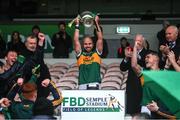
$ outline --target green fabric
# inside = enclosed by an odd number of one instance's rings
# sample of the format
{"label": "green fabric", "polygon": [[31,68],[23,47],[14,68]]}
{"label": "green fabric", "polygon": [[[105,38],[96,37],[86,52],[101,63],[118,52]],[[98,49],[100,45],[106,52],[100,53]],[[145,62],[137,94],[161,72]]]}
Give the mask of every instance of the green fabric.
{"label": "green fabric", "polygon": [[11,113],[10,111],[12,119],[28,119],[32,118],[33,114],[32,112],[33,108],[34,102],[27,100],[23,99],[25,100],[22,100],[22,102],[12,102],[11,109]]}
{"label": "green fabric", "polygon": [[33,74],[28,82],[29,83],[36,83],[37,80],[37,76],[34,75]]}
{"label": "green fabric", "polygon": [[90,65],[81,65],[80,68],[79,73],[80,71],[79,80],[79,84],[84,84],[96,82],[100,83],[101,79],[100,78],[100,69],[99,71],[100,67],[98,63],[93,63]]}
{"label": "green fabric", "polygon": [[37,79],[40,75],[40,65],[38,65],[32,69],[32,75],[29,81],[27,82],[32,83],[36,83]]}
{"label": "green fabric", "polygon": [[[100,83],[101,82],[100,71],[100,64],[96,62],[92,62],[91,64],[81,64],[79,68],[79,85],[84,84],[96,82]],[[96,52],[92,52],[89,54],[85,54],[83,51],[82,55],[87,56],[91,56]]]}
{"label": "green fabric", "polygon": [[19,55],[18,54],[17,61],[21,63],[21,64],[24,63],[25,59],[25,57],[21,55]]}
{"label": "green fabric", "polygon": [[155,101],[158,100],[169,109],[172,114],[173,114],[178,118],[180,118],[180,72],[170,71],[144,71],[143,74],[144,78],[143,95],[142,104],[145,105],[146,105],[153,100]]}
{"label": "green fabric", "polygon": [[40,64],[39,64],[32,69],[32,73],[38,77],[40,76]]}
{"label": "green fabric", "polygon": [[11,120],[11,116],[9,112],[8,108],[3,108],[2,112],[4,115],[6,120]]}

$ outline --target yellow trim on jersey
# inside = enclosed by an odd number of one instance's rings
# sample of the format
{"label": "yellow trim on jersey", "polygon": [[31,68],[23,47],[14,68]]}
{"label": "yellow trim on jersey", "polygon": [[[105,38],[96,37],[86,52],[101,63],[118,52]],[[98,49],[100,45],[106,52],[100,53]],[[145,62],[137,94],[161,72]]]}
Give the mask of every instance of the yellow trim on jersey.
{"label": "yellow trim on jersey", "polygon": [[144,84],[144,78],[143,74],[142,74],[139,79],[140,79],[141,86],[145,85]]}
{"label": "yellow trim on jersey", "polygon": [[52,106],[57,106],[61,104],[63,100],[62,94],[57,88],[54,82],[51,80],[50,82],[55,89],[58,93],[60,97],[59,99],[55,100],[53,100],[52,104],[54,105]]}
{"label": "yellow trim on jersey", "polygon": [[77,61],[78,66],[82,65],[83,64],[88,65],[89,64],[93,64],[91,63],[95,62],[99,64],[101,64],[101,59],[99,55],[95,52],[95,53],[92,54],[92,56],[86,56],[82,54],[82,56],[81,54]]}

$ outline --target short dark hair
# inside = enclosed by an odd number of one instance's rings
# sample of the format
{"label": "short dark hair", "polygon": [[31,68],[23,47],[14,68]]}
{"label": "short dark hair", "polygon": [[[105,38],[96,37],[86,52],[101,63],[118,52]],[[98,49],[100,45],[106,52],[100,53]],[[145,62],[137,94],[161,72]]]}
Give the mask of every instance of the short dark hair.
{"label": "short dark hair", "polygon": [[128,41],[126,37],[123,37],[119,40],[122,42],[124,40]]}
{"label": "short dark hair", "polygon": [[37,38],[36,35],[32,34],[31,34],[28,36],[27,37],[24,43],[28,42],[27,41],[27,38],[36,39],[37,42]]}
{"label": "short dark hair", "polygon": [[38,25],[34,25],[32,28],[32,32],[34,29],[38,29],[40,32],[40,27]]}
{"label": "short dark hair", "polygon": [[159,59],[159,55],[158,52],[152,50],[148,50],[146,54],[146,55],[150,55],[149,54],[157,56]]}
{"label": "short dark hair", "polygon": [[58,24],[58,26],[62,25],[66,26],[66,23],[64,21],[60,21]]}
{"label": "short dark hair", "polygon": [[91,40],[93,44],[93,40],[91,36],[89,35],[85,35],[82,39],[84,43],[84,39],[88,38],[92,39]]}
{"label": "short dark hair", "polygon": [[15,49],[10,49],[5,51],[5,55],[6,57],[9,53],[10,52],[16,52],[18,54]]}
{"label": "short dark hair", "polygon": [[146,54],[146,55],[150,54],[154,55],[159,56],[158,52],[157,52],[153,50],[148,50]]}

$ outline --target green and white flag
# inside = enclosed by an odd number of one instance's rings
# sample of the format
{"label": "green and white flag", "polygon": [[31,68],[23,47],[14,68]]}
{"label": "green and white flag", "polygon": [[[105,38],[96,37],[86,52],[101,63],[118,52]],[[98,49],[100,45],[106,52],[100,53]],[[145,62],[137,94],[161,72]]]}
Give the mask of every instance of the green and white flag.
{"label": "green and white flag", "polygon": [[163,105],[164,105],[168,108],[170,112],[176,116],[178,118],[180,118],[180,72],[170,71],[144,71],[143,74],[144,78],[143,95],[142,103],[143,105],[147,105],[147,104],[152,102],[152,100],[156,101],[157,100],[161,101]]}

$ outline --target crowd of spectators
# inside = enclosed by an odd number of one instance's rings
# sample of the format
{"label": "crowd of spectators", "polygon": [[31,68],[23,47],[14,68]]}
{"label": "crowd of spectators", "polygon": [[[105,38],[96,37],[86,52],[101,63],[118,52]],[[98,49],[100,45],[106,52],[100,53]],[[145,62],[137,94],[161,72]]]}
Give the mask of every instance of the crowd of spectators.
{"label": "crowd of spectators", "polygon": [[[43,119],[48,118],[53,119],[53,113],[54,107],[58,106],[62,101],[62,97],[55,85],[51,80],[51,77],[47,66],[44,62],[44,47],[45,35],[40,30],[39,26],[35,25],[32,29],[32,33],[26,38],[25,43],[21,41],[20,33],[18,31],[14,31],[11,36],[11,40],[6,44],[0,35],[0,57],[5,59],[5,63],[1,63],[0,70],[0,91],[1,117],[7,118],[18,119],[22,118],[27,119],[33,118],[34,119]],[[126,114],[134,116],[140,114],[142,110],[142,106],[151,112],[151,118],[159,118],[163,119],[170,118],[170,119],[175,118],[175,113],[171,113],[162,102],[160,99],[154,100],[150,103],[142,103],[144,97],[143,94],[144,93],[143,70],[147,70],[158,71],[163,70],[167,71],[170,70],[180,72],[180,53],[179,26],[175,26],[166,21],[164,23],[163,29],[156,34],[159,41],[159,47],[158,51],[152,51],[148,42],[142,34],[136,34],[134,37],[134,45],[131,45],[126,37],[122,37],[120,40],[121,44],[117,51],[117,57],[122,59],[120,66],[120,71],[128,71],[128,76],[126,84]],[[53,57],[56,58],[69,58],[69,53],[73,48],[73,43],[77,58],[77,62],[79,69],[79,89],[98,89],[101,82],[100,71],[101,58],[106,58],[109,52],[108,49],[108,45],[106,41],[103,37],[103,30],[99,23],[99,17],[95,16],[95,22],[94,37],[90,36],[85,36],[83,39],[83,43],[81,46],[79,39],[79,20],[76,18],[74,36],[73,41],[66,31],[66,26],[65,22],[58,23],[59,31],[53,35],[51,44],[54,46]],[[51,91],[56,102],[46,99],[49,95]]]}

